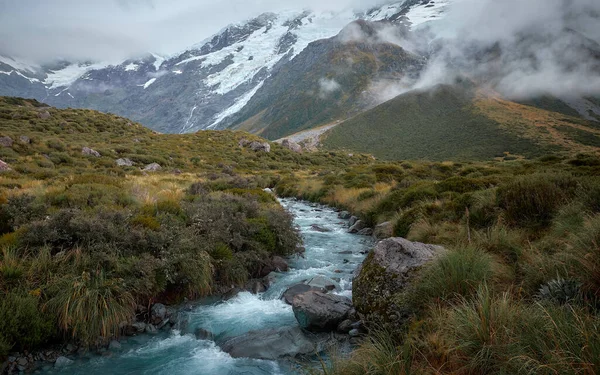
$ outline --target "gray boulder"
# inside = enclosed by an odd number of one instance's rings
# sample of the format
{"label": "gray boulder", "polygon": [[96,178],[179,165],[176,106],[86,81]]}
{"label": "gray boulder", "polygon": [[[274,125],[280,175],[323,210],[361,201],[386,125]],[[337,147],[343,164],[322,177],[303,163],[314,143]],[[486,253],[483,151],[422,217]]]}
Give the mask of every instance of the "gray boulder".
{"label": "gray boulder", "polygon": [[120,167],[127,166],[132,166],[135,164],[130,159],[124,158],[119,158],[121,159],[117,159],[116,162],[117,166],[122,166]]}
{"label": "gray boulder", "polygon": [[167,317],[167,310],[166,306],[160,303],[155,303],[157,304],[152,305],[151,309],[150,322],[155,325],[158,325],[162,323]]}
{"label": "gray boulder", "polygon": [[301,153],[302,151],[302,147],[298,144],[295,142],[288,139],[284,139],[282,142],[282,146],[289,149],[290,150],[297,153]]}
{"label": "gray boulder", "polygon": [[54,365],[57,368],[63,368],[72,364],[73,362],[74,361],[69,359],[69,358],[62,356],[61,356],[57,358]]}
{"label": "gray boulder", "polygon": [[252,141],[249,146],[252,151],[269,153],[271,149],[271,147],[269,143],[268,142],[264,142]]}
{"label": "gray boulder", "polygon": [[323,288],[310,286],[305,284],[297,284],[290,287],[283,293],[281,297],[287,304],[292,305],[293,299],[295,296],[310,291],[318,291],[325,292],[327,291]]}
{"label": "gray boulder", "polygon": [[348,226],[351,227],[359,220],[359,218],[355,216],[351,216],[349,219]]}
{"label": "gray boulder", "polygon": [[51,115],[48,111],[42,111],[38,113],[38,117],[43,120],[48,119],[52,116]]}
{"label": "gray boulder", "polygon": [[121,343],[115,340],[112,340],[109,344],[108,349],[112,351],[117,351],[121,350],[122,347]]}
{"label": "gray boulder", "polygon": [[288,264],[287,263],[283,258],[278,256],[274,256],[272,260],[272,263],[276,271],[283,272],[287,272],[289,268]]}
{"label": "gray boulder", "polygon": [[369,236],[373,235],[373,229],[369,228],[364,228],[357,232],[358,235]]}
{"label": "gray boulder", "polygon": [[157,163],[153,163],[146,165],[144,169],[142,170],[147,171],[153,172],[161,170],[163,168]]}
{"label": "gray boulder", "polygon": [[351,233],[357,233],[366,228],[366,224],[361,220],[357,220],[349,229],[348,232]]}
{"label": "gray boulder", "polygon": [[0,161],[0,172],[4,172],[11,171],[12,169],[8,164],[1,160]]}
{"label": "gray boulder", "polygon": [[292,305],[294,314],[301,328],[315,332],[335,330],[341,322],[347,318],[348,314],[352,308],[352,302],[349,298],[315,291],[310,291],[295,296]]}
{"label": "gray boulder", "polygon": [[27,136],[22,135],[22,136],[19,137],[20,142],[23,144],[29,144],[31,143],[31,139]]}
{"label": "gray boulder", "polygon": [[338,214],[338,218],[345,220],[347,220],[351,218],[351,214],[347,211],[342,211]]}
{"label": "gray boulder", "polygon": [[197,328],[196,328],[194,332],[196,339],[201,340],[214,340],[214,334],[211,332],[205,329],[199,327]]}
{"label": "gray boulder", "polygon": [[385,324],[401,324],[403,315],[406,315],[407,311],[403,310],[403,306],[396,305],[396,296],[403,291],[410,282],[416,270],[428,262],[438,254],[443,252],[444,248],[439,246],[413,242],[397,237],[381,240],[370,253],[356,272],[356,276],[353,282],[353,302],[356,309],[366,321],[376,321]]}
{"label": "gray boulder", "polygon": [[0,137],[0,146],[5,147],[12,147],[14,142],[12,138],[8,136],[2,136],[4,137]]}
{"label": "gray boulder", "polygon": [[101,157],[101,154],[95,150],[92,149],[88,147],[83,147],[82,150],[82,154],[86,156],[99,157]]}
{"label": "gray boulder", "polygon": [[393,223],[389,221],[385,222],[377,225],[374,229],[373,236],[377,239],[382,239],[391,237],[393,233]]}
{"label": "gray boulder", "polygon": [[254,331],[228,340],[220,345],[222,349],[234,358],[253,358],[269,360],[274,360],[284,357],[294,357],[300,355],[309,355],[322,351],[328,346],[332,344],[328,334],[316,335],[304,332],[298,327],[283,327],[283,328]]}

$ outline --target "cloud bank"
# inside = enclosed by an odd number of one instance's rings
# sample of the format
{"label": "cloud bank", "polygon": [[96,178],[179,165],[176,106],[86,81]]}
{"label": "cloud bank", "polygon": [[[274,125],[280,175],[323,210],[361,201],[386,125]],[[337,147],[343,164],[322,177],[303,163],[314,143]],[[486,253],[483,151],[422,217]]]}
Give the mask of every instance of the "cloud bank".
{"label": "cloud bank", "polygon": [[0,54],[15,56],[39,63],[49,62],[61,58],[83,61],[96,60],[114,62],[152,52],[167,55],[174,54],[211,36],[227,25],[253,17],[264,12],[288,9],[296,10],[339,11],[346,9],[367,9],[382,0],[298,0],[294,1],[268,0],[115,0],[98,1],[66,0],[0,0]]}

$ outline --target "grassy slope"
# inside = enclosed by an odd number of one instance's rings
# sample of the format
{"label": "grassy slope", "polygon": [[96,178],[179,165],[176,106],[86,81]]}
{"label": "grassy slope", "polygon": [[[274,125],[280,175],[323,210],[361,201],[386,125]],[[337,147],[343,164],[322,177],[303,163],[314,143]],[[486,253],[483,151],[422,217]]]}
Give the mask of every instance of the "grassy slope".
{"label": "grassy slope", "polygon": [[[249,278],[258,277],[272,256],[296,252],[296,237],[290,218],[273,198],[262,190],[295,170],[316,173],[368,161],[367,157],[349,157],[336,153],[297,154],[273,143],[271,153],[255,152],[238,146],[239,139],[261,140],[247,133],[227,131],[179,135],[158,134],[120,117],[88,110],[61,110],[44,106],[34,101],[0,97],[0,136],[15,140],[11,147],[0,147],[0,159],[9,164],[11,170],[0,173],[0,359],[10,350],[27,350],[67,335],[82,344],[94,344],[98,336],[111,337],[119,332],[119,323],[131,320],[137,307],[158,301],[174,302],[184,297],[196,297],[219,292],[234,285],[242,286]],[[140,169],[153,161],[164,167],[158,173],[144,172]],[[131,167],[118,167],[115,162],[117,158],[128,158],[137,164]],[[100,153],[101,157],[82,155],[82,147],[90,147]],[[63,309],[70,298],[71,309]]]}
{"label": "grassy slope", "polygon": [[[343,123],[326,135],[323,145],[331,149],[344,149],[372,153],[376,156],[387,159],[483,160],[502,156],[505,152],[531,157],[558,150],[597,152],[598,148],[586,141],[582,142],[580,132],[588,132],[587,137],[595,138],[598,132],[586,121],[565,115],[478,94],[464,86],[440,86],[429,92],[411,92],[398,97]],[[579,135],[573,136],[557,130],[559,126],[577,129]]]}

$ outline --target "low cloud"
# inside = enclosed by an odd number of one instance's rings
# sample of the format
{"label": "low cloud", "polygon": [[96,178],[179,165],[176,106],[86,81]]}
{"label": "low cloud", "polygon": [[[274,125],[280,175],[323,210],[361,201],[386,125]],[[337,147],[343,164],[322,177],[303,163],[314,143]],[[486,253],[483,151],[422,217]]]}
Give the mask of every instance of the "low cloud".
{"label": "low cloud", "polygon": [[321,78],[319,81],[319,95],[321,98],[325,98],[329,96],[331,94],[337,91],[341,90],[341,85],[334,79],[325,78]]}

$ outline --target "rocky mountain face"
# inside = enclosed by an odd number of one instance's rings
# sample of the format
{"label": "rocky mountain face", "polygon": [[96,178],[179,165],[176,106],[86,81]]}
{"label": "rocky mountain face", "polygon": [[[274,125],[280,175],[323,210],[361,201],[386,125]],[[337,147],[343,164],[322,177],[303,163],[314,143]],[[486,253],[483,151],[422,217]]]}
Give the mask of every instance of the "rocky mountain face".
{"label": "rocky mountain face", "polygon": [[[233,121],[222,122],[241,110],[262,87],[271,75],[296,58],[313,42],[333,37],[351,22],[358,19],[373,21],[406,19],[405,13],[420,2],[408,0],[379,7],[363,13],[352,12],[330,13],[301,12],[267,13],[245,22],[227,27],[207,40],[175,56],[167,58],[152,54],[139,59],[125,61],[119,64],[64,62],[43,66],[29,64],[7,57],[0,57],[0,95],[5,95],[34,98],[54,106],[90,108],[127,116],[158,131],[176,133],[191,132],[203,129],[222,128]],[[430,17],[437,17],[432,11]]]}

